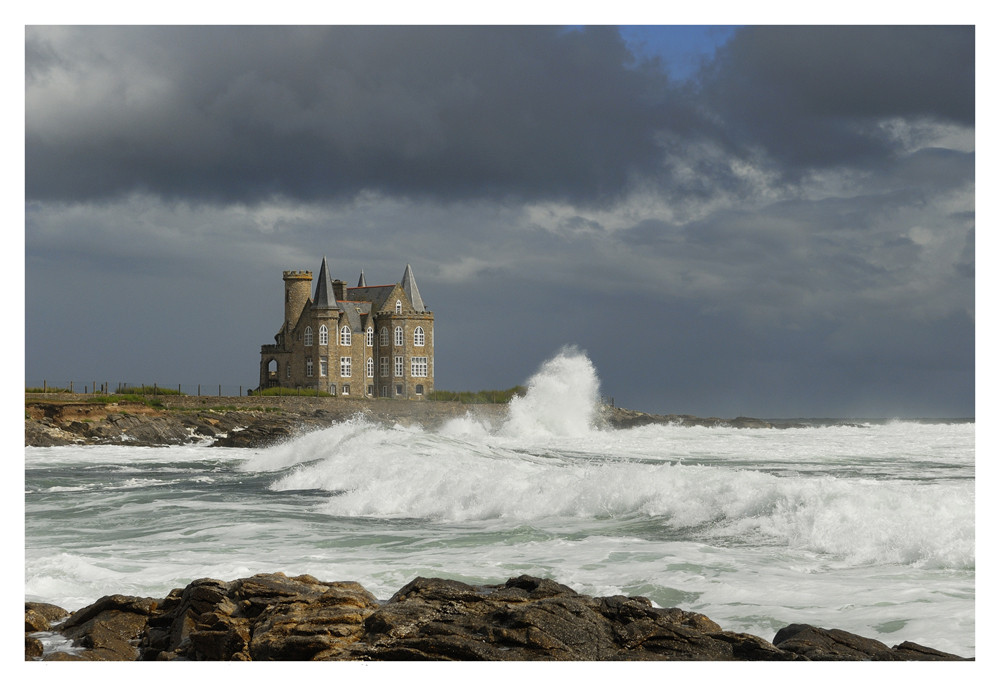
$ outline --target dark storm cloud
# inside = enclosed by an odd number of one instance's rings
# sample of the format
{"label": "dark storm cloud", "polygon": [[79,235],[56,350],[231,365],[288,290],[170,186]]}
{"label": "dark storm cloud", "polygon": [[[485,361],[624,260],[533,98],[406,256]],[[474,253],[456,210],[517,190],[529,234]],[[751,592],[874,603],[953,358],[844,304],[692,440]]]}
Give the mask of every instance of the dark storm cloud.
{"label": "dark storm cloud", "polygon": [[665,74],[653,61],[637,62],[613,27],[567,31],[549,27],[147,27],[28,28],[26,58],[27,97],[26,176],[28,199],[80,200],[143,191],[166,197],[252,202],[275,195],[307,200],[346,197],[366,188],[392,194],[453,198],[472,196],[590,200],[619,196],[632,176],[650,172],[660,165],[661,153],[653,138],[673,115]]}
{"label": "dark storm cloud", "polygon": [[975,108],[974,27],[882,26],[818,26],[804,27],[782,26],[778,27],[751,27],[738,31],[703,74],[703,97],[718,117],[720,137],[747,150],[759,147],[780,163],[795,169],[845,164],[870,164],[893,152],[896,144],[882,124],[895,118],[941,122],[973,126]]}

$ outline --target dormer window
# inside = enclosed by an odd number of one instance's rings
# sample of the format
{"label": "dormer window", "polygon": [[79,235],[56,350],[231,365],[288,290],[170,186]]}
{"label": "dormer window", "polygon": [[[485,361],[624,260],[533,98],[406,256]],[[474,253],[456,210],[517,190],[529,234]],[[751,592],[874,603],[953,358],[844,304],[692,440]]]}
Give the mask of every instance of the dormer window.
{"label": "dormer window", "polygon": [[397,300],[395,306],[395,313],[397,314],[401,314],[402,312],[402,304],[400,300]]}

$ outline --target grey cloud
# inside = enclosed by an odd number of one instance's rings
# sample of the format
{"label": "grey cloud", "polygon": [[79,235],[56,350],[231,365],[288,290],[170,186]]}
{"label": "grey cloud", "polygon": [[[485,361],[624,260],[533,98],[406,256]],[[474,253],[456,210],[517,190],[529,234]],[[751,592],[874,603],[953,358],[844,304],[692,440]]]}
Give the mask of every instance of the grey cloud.
{"label": "grey cloud", "polygon": [[761,146],[780,163],[796,168],[875,162],[896,150],[893,142],[878,124],[893,117],[924,118],[973,126],[975,108],[974,27],[880,26],[783,26],[779,27],[751,27],[737,32],[704,73],[704,97],[721,118],[720,132],[735,146],[743,148]]}
{"label": "grey cloud", "polygon": [[672,116],[666,77],[652,62],[636,62],[613,27],[564,32],[551,27],[134,27],[52,29],[28,27],[26,181],[30,199],[74,199],[115,196],[134,190],[213,201],[254,201],[274,195],[310,200],[351,196],[361,190],[451,198],[490,196],[570,198],[582,202],[618,197],[633,176],[656,169],[662,156],[653,136]]}

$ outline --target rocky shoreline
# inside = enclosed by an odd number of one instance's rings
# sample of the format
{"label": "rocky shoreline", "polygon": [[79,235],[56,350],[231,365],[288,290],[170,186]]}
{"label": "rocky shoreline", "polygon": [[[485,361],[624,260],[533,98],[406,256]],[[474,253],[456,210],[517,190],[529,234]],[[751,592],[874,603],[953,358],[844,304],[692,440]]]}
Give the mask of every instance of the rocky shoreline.
{"label": "rocky shoreline", "polygon": [[554,581],[528,576],[513,577],[503,584],[475,586],[452,580],[416,578],[382,603],[357,582],[323,582],[307,575],[292,577],[272,572],[226,582],[200,578],[160,599],[118,595],[107,596],[73,613],[45,603],[25,603],[25,659],[49,661],[165,661],[440,660],[535,661],[539,660],[858,661],[951,661],[967,659],[908,642],[893,646],[843,631],[796,624],[780,629],[771,641],[748,634],[725,631],[707,616],[674,608],[655,608],[645,597],[590,597]]}
{"label": "rocky shoreline", "polygon": [[[203,443],[219,447],[263,447],[358,416],[383,424],[420,425],[431,430],[451,419],[470,415],[493,426],[501,424],[507,416],[507,405],[475,405],[436,401],[410,402],[383,399],[355,400],[335,398],[283,397],[260,397],[160,396],[143,401],[133,400],[112,401],[73,394],[26,394],[25,413],[25,446],[39,446],[104,444],[142,446],[159,446]],[[734,419],[702,418],[686,415],[658,415],[605,406],[600,411],[599,424],[615,428],[627,428],[651,424],[676,424],[686,426],[728,426],[740,428],[785,428],[789,424],[779,425],[758,419],[739,417]]]}

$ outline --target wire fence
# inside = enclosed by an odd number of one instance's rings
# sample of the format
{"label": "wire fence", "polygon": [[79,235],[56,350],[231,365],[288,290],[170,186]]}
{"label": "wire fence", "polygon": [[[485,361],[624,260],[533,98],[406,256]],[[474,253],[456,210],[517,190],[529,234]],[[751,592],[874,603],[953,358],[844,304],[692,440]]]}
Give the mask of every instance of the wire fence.
{"label": "wire fence", "polygon": [[[136,383],[120,381],[82,380],[60,380],[42,379],[40,380],[27,380],[25,386],[26,393],[61,393],[109,395],[118,394],[158,395],[219,396],[239,396],[248,395],[255,391],[257,387],[229,384],[182,384]],[[316,394],[315,389],[301,389],[301,395]]]}

